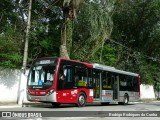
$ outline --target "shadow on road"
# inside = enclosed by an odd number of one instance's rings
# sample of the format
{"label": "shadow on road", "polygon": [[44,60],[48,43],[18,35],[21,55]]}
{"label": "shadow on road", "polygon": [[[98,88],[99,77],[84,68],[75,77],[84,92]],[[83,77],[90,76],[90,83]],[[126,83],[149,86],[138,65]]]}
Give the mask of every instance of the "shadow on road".
{"label": "shadow on road", "polygon": [[[76,108],[78,107],[74,104],[62,104],[58,107],[53,107],[51,103],[34,103],[36,104],[32,103],[31,104],[27,103],[29,104],[24,104],[23,107],[28,107],[43,108],[72,108],[76,107]],[[102,105],[99,103],[87,103],[85,107],[96,107],[94,106],[98,107],[102,107],[113,106],[126,106],[133,105],[135,104],[122,105],[118,105],[120,104],[113,103],[106,105]]]}

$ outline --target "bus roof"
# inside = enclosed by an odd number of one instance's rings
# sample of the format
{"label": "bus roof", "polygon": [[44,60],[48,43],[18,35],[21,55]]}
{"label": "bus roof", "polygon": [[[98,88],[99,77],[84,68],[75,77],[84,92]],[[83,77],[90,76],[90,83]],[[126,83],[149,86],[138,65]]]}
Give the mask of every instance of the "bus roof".
{"label": "bus roof", "polygon": [[93,64],[89,63],[83,62],[76,60],[69,59],[60,57],[45,57],[41,58],[37,58],[34,62],[35,64],[37,61],[41,61],[42,60],[43,61],[44,60],[48,61],[46,60],[52,60],[50,59],[55,60],[57,59],[58,61],[58,59],[65,60],[78,63],[82,64],[88,67],[89,68],[93,68]]}
{"label": "bus roof", "polygon": [[103,70],[117,73],[122,74],[133,76],[138,76],[138,74],[130,72],[119,70],[113,67],[100,64],[96,63],[91,64],[93,63],[91,63],[81,62],[77,60],[73,60],[65,58],[59,57],[47,57],[43,58],[40,58],[35,61],[40,60],[55,59],[61,59],[70,61],[80,63],[85,65],[89,68],[93,68]]}
{"label": "bus roof", "polygon": [[73,62],[79,63],[83,64],[89,68],[93,68],[93,64],[89,63],[83,62],[76,60],[69,59],[60,57],[60,59],[67,60]]}
{"label": "bus roof", "polygon": [[123,74],[127,75],[134,76],[138,77],[138,74],[134,73],[121,70],[119,70],[113,67],[99,64],[95,63],[93,64],[93,68],[94,68],[107,71],[111,72],[120,73],[118,74]]}

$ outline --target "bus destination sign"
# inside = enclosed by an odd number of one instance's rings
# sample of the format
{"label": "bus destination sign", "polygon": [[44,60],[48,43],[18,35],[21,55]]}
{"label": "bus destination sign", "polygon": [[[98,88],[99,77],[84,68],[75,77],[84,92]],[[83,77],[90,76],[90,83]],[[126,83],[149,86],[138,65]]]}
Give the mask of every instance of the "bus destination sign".
{"label": "bus destination sign", "polygon": [[52,62],[49,60],[42,60],[38,63],[41,64],[50,64]]}

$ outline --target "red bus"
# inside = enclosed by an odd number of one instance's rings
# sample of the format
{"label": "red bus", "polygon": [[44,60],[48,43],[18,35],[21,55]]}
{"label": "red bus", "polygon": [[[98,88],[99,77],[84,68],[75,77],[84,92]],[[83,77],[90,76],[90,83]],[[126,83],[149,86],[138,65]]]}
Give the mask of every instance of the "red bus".
{"label": "red bus", "polygon": [[116,69],[113,67],[97,64],[86,63],[68,59],[60,58],[42,58],[34,61],[29,73],[28,77],[27,86],[27,97],[28,101],[35,101],[52,103],[52,105],[57,107],[61,104],[75,104],[80,107],[86,106],[86,103],[90,103],[99,102],[103,105],[109,104],[111,102],[117,102],[120,104],[128,104],[129,101],[135,101],[139,100],[140,96],[140,76],[137,74],[129,72]]}

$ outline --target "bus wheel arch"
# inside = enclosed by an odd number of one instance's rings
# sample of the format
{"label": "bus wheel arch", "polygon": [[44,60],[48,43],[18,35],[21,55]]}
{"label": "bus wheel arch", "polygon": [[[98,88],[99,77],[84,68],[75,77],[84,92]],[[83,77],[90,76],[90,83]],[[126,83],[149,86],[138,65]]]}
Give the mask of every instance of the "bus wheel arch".
{"label": "bus wheel arch", "polygon": [[79,107],[84,107],[86,104],[87,100],[87,96],[85,92],[83,91],[81,91],[78,96],[76,105]]}

